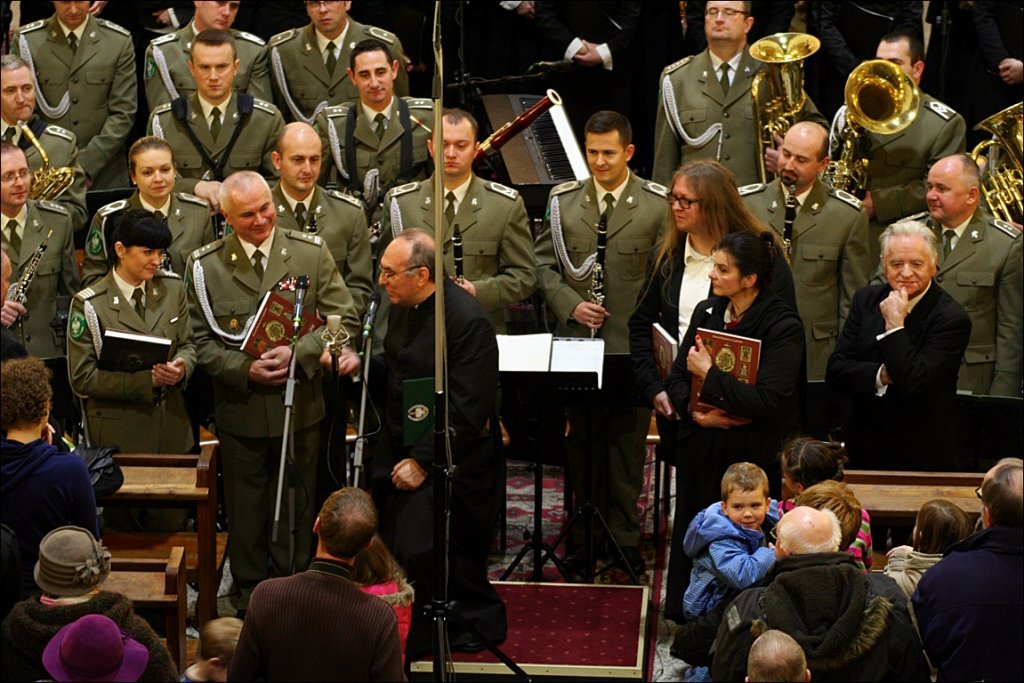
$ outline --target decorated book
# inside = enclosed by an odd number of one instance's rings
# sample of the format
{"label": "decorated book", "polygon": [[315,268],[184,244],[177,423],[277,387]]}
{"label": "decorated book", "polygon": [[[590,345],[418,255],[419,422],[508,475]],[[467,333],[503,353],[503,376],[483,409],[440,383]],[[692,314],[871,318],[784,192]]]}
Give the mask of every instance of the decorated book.
{"label": "decorated book", "polygon": [[[257,358],[269,349],[290,343],[293,327],[294,304],[272,289],[264,297],[257,312],[255,321],[243,341],[242,350]],[[322,325],[322,321],[308,310],[303,310],[302,325],[299,332],[300,337]]]}
{"label": "decorated book", "polygon": [[653,323],[652,328],[652,336],[654,356],[656,368],[662,381],[665,381],[671,370],[675,359],[678,353],[678,342],[676,338],[671,335],[658,323]]}
{"label": "decorated book", "polygon": [[[761,346],[760,340],[703,328],[698,328],[697,332],[710,356],[715,367],[725,373],[732,375],[737,381],[747,384],[755,385],[759,365]],[[704,381],[692,375],[690,402],[690,411],[707,410],[716,407],[700,401],[700,396]]]}
{"label": "decorated book", "polygon": [[106,330],[103,334],[103,344],[98,363],[98,369],[106,371],[134,372],[151,369],[154,365],[168,362],[172,340],[165,337],[112,330]]}

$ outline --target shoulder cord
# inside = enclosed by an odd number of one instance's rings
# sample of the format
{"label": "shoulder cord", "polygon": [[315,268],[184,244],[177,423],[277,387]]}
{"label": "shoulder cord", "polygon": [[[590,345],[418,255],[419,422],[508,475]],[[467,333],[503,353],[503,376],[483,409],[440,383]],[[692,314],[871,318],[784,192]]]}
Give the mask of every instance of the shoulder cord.
{"label": "shoulder cord", "polygon": [[90,301],[83,302],[83,309],[91,336],[97,359],[101,356],[103,345],[103,338],[98,316],[93,306]]}
{"label": "shoulder cord", "polygon": [[846,125],[846,116],[847,108],[844,103],[838,109],[832,121],[829,134],[829,148],[830,152],[835,151],[842,142],[842,135]]}
{"label": "shoulder cord", "polygon": [[219,327],[213,314],[205,282],[205,274],[200,260],[196,259],[193,264],[193,281],[197,299],[206,321],[213,332],[229,345],[240,346],[248,334],[256,319],[255,315],[249,317],[242,331],[238,334],[230,334]]}
{"label": "shoulder cord", "polygon": [[323,110],[329,106],[326,100],[318,103],[312,114],[308,117],[304,116],[292,97],[284,73],[283,65],[276,45],[270,52],[272,69],[275,81],[291,113],[296,120],[312,125],[313,121]]}
{"label": "shoulder cord", "polygon": [[179,95],[170,74],[166,59],[159,46],[153,45],[153,57],[158,69],[162,81],[169,94],[171,100],[177,99]]}
{"label": "shoulder cord", "polygon": [[695,138],[688,136],[681,122],[672,84],[668,74],[662,80],[663,102],[665,112],[671,126],[680,138],[684,140],[689,147],[700,147],[704,145],[717,135],[719,136],[719,151],[716,157],[720,156],[722,137],[722,125],[719,121],[712,125],[701,135]]}
{"label": "shoulder cord", "polygon": [[70,94],[67,90],[56,107],[50,105],[39,85],[34,64],[29,45],[24,34],[19,35],[19,50],[29,69],[35,89],[37,106],[47,118],[54,119],[62,118],[68,111],[70,107]]}
{"label": "shoulder cord", "polygon": [[568,254],[564,239],[560,216],[559,197],[554,197],[551,201],[550,219],[552,236],[556,254],[563,265],[567,274],[574,280],[582,281],[591,275],[597,258],[596,253],[588,255],[579,268],[573,266]]}
{"label": "shoulder cord", "polygon": [[326,123],[331,151],[333,157],[337,168],[341,176],[347,181],[351,178],[346,171],[344,165],[340,147],[340,141],[335,127],[332,121],[328,118]]}
{"label": "shoulder cord", "polygon": [[391,226],[393,237],[397,237],[404,229],[402,216],[397,197],[393,196],[391,200],[390,213]]}

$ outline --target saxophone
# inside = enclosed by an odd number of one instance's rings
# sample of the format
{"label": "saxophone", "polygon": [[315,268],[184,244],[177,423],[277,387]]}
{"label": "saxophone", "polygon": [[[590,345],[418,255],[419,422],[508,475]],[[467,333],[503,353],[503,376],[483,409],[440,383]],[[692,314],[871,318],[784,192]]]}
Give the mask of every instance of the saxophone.
{"label": "saxophone", "polygon": [[8,290],[6,300],[15,302],[21,304],[22,306],[26,305],[28,290],[35,276],[48,245],[48,242],[54,231],[51,229],[44,240],[38,246],[22,272],[17,283]]}
{"label": "saxophone", "polygon": [[[591,275],[590,302],[598,305],[603,306],[606,297],[604,292],[607,232],[608,212],[602,213],[597,228],[597,243],[596,258]],[[591,338],[596,336],[598,330],[591,328]]]}

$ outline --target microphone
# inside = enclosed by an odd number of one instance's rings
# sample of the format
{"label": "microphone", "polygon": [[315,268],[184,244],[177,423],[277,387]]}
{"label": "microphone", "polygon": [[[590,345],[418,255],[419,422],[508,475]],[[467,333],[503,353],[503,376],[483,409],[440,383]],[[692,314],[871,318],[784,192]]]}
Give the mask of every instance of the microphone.
{"label": "microphone", "polygon": [[349,337],[342,325],[342,320],[340,315],[328,315],[326,327],[321,333],[321,338],[330,354],[335,357],[340,356],[344,348],[349,343]]}
{"label": "microphone", "polygon": [[379,305],[381,301],[381,295],[379,291],[374,291],[371,297],[367,313],[365,317],[362,332],[362,343],[365,351],[365,343],[369,336],[372,330]]}
{"label": "microphone", "polygon": [[545,71],[556,72],[566,72],[574,70],[576,64],[570,60],[559,60],[557,61],[537,61],[528,68],[527,73],[532,73]]}
{"label": "microphone", "polygon": [[297,276],[295,280],[296,301],[294,309],[293,320],[293,335],[297,337],[302,324],[302,317],[305,293],[309,285],[309,278],[306,276]]}

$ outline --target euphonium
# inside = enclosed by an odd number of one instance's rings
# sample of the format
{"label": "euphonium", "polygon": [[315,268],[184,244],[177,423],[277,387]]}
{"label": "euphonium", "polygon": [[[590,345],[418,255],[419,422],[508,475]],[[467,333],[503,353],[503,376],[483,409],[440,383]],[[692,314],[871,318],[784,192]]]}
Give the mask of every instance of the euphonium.
{"label": "euphonium", "polygon": [[982,192],[990,209],[995,216],[1005,221],[1020,223],[1024,220],[1024,198],[1022,194],[1022,182],[1024,178],[1024,125],[1022,119],[1024,104],[1018,103],[987,118],[976,126],[974,130],[984,130],[992,133],[993,138],[978,144],[970,154],[977,163],[985,154],[988,158],[988,166],[981,185]]}
{"label": "euphonium", "polygon": [[876,59],[862,63],[852,71],[845,85],[845,125],[841,133],[842,150],[837,160],[831,162],[822,174],[822,180],[827,184],[861,198],[866,190],[868,161],[861,149],[864,131],[890,136],[907,128],[916,118],[920,104],[920,91],[912,79],[898,66],[885,60]]}
{"label": "euphonium", "polygon": [[[759,177],[763,184],[770,180],[764,161],[766,149],[774,147],[776,136],[782,137],[795,122],[806,101],[806,95],[803,90],[803,60],[815,53],[820,47],[819,39],[809,34],[797,33],[778,33],[759,40],[750,47],[751,57],[768,65],[755,76],[751,88],[751,96],[754,124],[757,131],[757,154]],[[767,94],[761,93],[766,86]]]}
{"label": "euphonium", "polygon": [[50,168],[48,156],[29,126],[25,124],[19,124],[22,134],[26,136],[39,153],[42,161],[42,166],[33,172],[32,186],[30,192],[30,199],[54,200],[73,184],[75,171],[72,167],[66,167]]}

